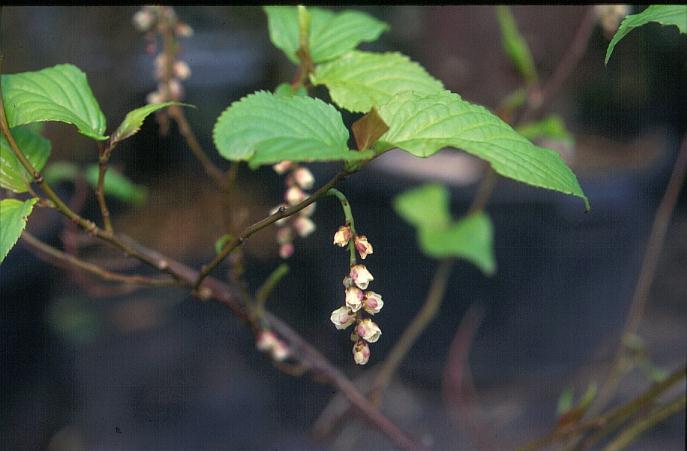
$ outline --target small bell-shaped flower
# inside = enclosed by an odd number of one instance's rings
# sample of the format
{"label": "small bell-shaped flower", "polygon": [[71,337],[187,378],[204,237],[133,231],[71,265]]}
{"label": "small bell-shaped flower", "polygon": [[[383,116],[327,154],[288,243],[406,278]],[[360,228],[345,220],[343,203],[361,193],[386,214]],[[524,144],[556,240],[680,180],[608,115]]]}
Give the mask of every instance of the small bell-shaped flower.
{"label": "small bell-shaped flower", "polygon": [[300,237],[304,238],[308,236],[313,232],[314,232],[316,228],[315,224],[312,220],[307,217],[301,216],[297,216],[293,221],[293,226],[296,231]]}
{"label": "small bell-shaped flower", "polygon": [[278,174],[280,175],[284,173],[288,170],[292,168],[293,165],[292,162],[286,160],[272,166],[273,170]]}
{"label": "small bell-shaped flower", "polygon": [[358,264],[352,266],[349,274],[355,285],[364,290],[367,289],[368,285],[370,281],[374,280],[372,275],[363,264]]}
{"label": "small bell-shaped flower", "polygon": [[345,292],[346,304],[350,309],[351,311],[356,312],[363,306],[362,301],[363,303],[364,296],[363,291],[356,287],[352,286],[353,287],[346,288]]}
{"label": "small bell-shaped flower", "polygon": [[333,243],[334,244],[340,247],[345,247],[348,243],[352,236],[351,228],[347,226],[340,226],[334,236]]}
{"label": "small bell-shaped flower", "polygon": [[348,307],[344,306],[333,311],[331,315],[330,319],[337,329],[341,330],[345,329],[354,323],[356,318],[355,313],[354,315]]}
{"label": "small bell-shaped flower", "polygon": [[354,284],[353,280],[349,275],[345,276],[342,282],[343,286],[346,288],[348,288],[354,286]]}
{"label": "small bell-shaped flower", "polygon": [[180,79],[183,80],[187,79],[191,74],[191,71],[187,63],[183,61],[179,60],[174,63],[173,68],[174,75]]}
{"label": "small bell-shaped flower", "polygon": [[373,291],[366,291],[364,294],[363,307],[366,312],[373,315],[379,312],[382,308],[384,304],[383,300],[381,295]]}
{"label": "small bell-shaped flower", "polygon": [[372,245],[368,242],[367,237],[363,235],[357,235],[354,240],[356,249],[360,255],[361,259],[366,259],[367,255],[373,253]]}
{"label": "small bell-shaped flower", "polygon": [[305,190],[308,190],[312,188],[315,180],[314,177],[309,169],[305,167],[300,167],[294,171],[292,175],[295,182],[299,187]]}
{"label": "small bell-shaped flower", "polygon": [[299,188],[295,186],[291,186],[286,192],[284,198],[289,205],[295,205],[303,201],[306,197],[305,193]]}
{"label": "small bell-shaped flower", "polygon": [[295,248],[293,244],[289,242],[287,243],[281,244],[279,250],[279,255],[282,259],[286,259],[292,256],[295,250]]}
{"label": "small bell-shaped flower", "polygon": [[368,362],[370,355],[370,350],[368,345],[365,341],[359,340],[354,344],[353,351],[354,359],[357,365],[364,365]]}
{"label": "small bell-shaped flower", "polygon": [[360,321],[356,327],[355,332],[363,339],[368,342],[373,343],[377,341],[381,335],[381,330],[377,324],[370,319],[367,318]]}

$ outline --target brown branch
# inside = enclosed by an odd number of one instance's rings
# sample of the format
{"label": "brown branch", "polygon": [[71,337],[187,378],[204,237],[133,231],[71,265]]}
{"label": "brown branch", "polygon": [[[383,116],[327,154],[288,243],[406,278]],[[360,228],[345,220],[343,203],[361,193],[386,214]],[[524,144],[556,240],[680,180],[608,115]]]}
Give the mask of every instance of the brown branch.
{"label": "brown branch", "polygon": [[668,227],[687,173],[687,134],[685,134],[667,186],[665,192],[657,209],[650,233],[644,257],[626,321],[621,336],[621,342],[616,352],[615,357],[608,376],[591,411],[592,414],[601,410],[609,400],[617,388],[623,372],[623,362],[625,355],[625,347],[623,343],[625,338],[636,333],[648,301],[649,293],[656,271],[658,262],[665,240]]}
{"label": "brown branch", "polygon": [[194,283],[195,290],[198,290],[204,279],[235,249],[244,243],[244,241],[257,232],[285,217],[291,216],[316,201],[321,197],[327,194],[328,190],[349,175],[345,170],[337,174],[324,185],[303,201],[295,205],[282,209],[258,222],[246,227],[241,233],[234,237],[210,263],[203,265],[197,279]]}
{"label": "brown branch", "polygon": [[108,233],[113,231],[109,209],[106,202],[104,190],[105,177],[108,167],[111,152],[113,148],[111,143],[105,146],[100,142],[98,142],[99,158],[99,171],[96,190],[96,196],[100,209],[105,229]]}
{"label": "brown branch", "polygon": [[58,266],[76,268],[81,269],[97,276],[107,281],[114,282],[118,282],[131,285],[162,286],[179,285],[177,280],[170,278],[150,278],[138,275],[125,275],[112,272],[99,266],[85,261],[75,256],[66,253],[49,245],[35,237],[27,231],[23,231],[22,238],[27,244],[40,253],[47,257],[47,260]]}

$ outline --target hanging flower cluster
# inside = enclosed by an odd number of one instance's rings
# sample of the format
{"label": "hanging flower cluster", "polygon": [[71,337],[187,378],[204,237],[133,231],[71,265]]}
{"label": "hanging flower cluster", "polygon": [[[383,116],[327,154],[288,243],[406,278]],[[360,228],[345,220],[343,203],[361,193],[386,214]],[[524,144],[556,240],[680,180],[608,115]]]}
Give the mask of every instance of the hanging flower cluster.
{"label": "hanging flower cluster", "polygon": [[[345,291],[345,305],[333,311],[330,319],[337,329],[342,330],[356,324],[350,338],[354,342],[353,353],[355,362],[360,365],[366,364],[370,356],[370,349],[368,343],[375,343],[381,335],[381,328],[365,314],[374,315],[379,313],[384,304],[381,295],[373,291],[367,289],[370,283],[374,278],[365,265],[352,262],[348,275],[343,280]],[[364,235],[356,235],[350,226],[341,226],[335,234],[333,244],[342,247],[353,246],[363,260],[374,251],[372,246]]]}
{"label": "hanging flower cluster", "polygon": [[[286,208],[297,204],[309,197],[307,191],[313,187],[315,180],[310,170],[305,167],[289,161],[283,161],[273,166],[274,171],[281,175],[286,174],[285,184],[284,203],[276,206],[270,211],[270,215],[278,212],[280,208]],[[294,215],[281,219],[276,222],[277,227],[276,238],[279,245],[279,254],[281,258],[286,259],[290,257],[294,251],[293,239],[295,234],[304,239],[315,231],[316,227],[311,218],[315,208],[314,202]]]}
{"label": "hanging flower cluster", "polygon": [[[161,35],[164,41],[166,35],[171,31],[172,38],[189,37],[193,35],[193,30],[189,25],[178,19],[173,8],[166,6],[143,6],[133,17],[134,26],[140,31],[145,33],[146,45],[146,52],[154,55],[157,51],[157,34]],[[160,103],[173,100],[178,101],[183,98],[184,93],[181,81],[187,79],[191,74],[191,70],[186,62],[178,58],[180,47],[174,42],[173,47],[174,51],[172,55],[161,52],[156,56],[155,61],[154,77],[158,82],[158,87],[156,91],[149,93],[146,99],[149,104]]]}

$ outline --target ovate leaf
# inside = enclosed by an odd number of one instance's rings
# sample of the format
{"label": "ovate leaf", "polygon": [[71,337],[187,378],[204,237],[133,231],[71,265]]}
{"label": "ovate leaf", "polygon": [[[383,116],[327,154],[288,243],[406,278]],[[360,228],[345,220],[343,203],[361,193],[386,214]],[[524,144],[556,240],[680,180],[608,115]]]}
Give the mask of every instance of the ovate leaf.
{"label": "ovate leaf", "polygon": [[427,184],[420,187],[409,190],[399,195],[394,199],[393,204],[396,213],[408,222],[416,227],[443,228],[448,227],[451,221],[451,217],[449,207],[449,192],[443,185],[437,184]]}
{"label": "ovate leaf", "polygon": [[[310,6],[308,10],[311,19],[310,26],[309,45],[312,61],[316,64],[334,59],[346,52],[355,48],[362,42],[370,42],[376,40],[382,32],[389,28],[386,24],[364,13],[356,11],[345,11],[338,13]],[[263,7],[268,17],[268,25],[270,38],[274,45],[282,50],[292,62],[298,63],[297,51],[300,45],[297,6],[267,6]]]}
{"label": "ovate leaf", "polygon": [[36,197],[24,201],[13,199],[6,199],[0,200],[0,262],[3,261],[11,249],[16,243],[26,225],[27,219],[32,211],[34,205],[37,201]]}
{"label": "ovate leaf", "polygon": [[399,53],[377,53],[357,51],[351,51],[335,61],[318,66],[311,76],[311,80],[314,85],[326,85],[333,101],[340,107],[353,112],[368,112],[372,107],[381,105],[389,101],[395,96],[406,91],[413,91],[418,94],[430,94],[439,92],[443,90],[443,83],[429,75],[422,66],[412,61],[406,56]]}
{"label": "ovate leaf", "polygon": [[427,254],[437,258],[453,256],[462,258],[470,262],[479,268],[487,275],[491,275],[495,272],[496,266],[492,248],[493,228],[489,218],[485,213],[479,212],[466,217],[445,228],[420,227],[418,231],[420,248]]}
{"label": "ovate leaf", "polygon": [[481,269],[485,274],[490,275],[494,273],[496,265],[493,253],[493,228],[489,217],[481,212],[472,214],[457,221],[453,221],[449,209],[449,192],[445,186],[438,184],[427,184],[407,191],[399,195],[394,199],[393,204],[396,213],[408,222],[416,227],[420,249],[427,255],[434,258],[454,257],[463,258]]}
{"label": "ovate leaf", "polygon": [[349,134],[345,127],[340,113],[332,106],[318,99],[307,97],[274,95],[264,90],[245,97],[229,106],[219,117],[213,131],[214,141],[219,153],[228,160],[247,160],[252,168],[264,164],[272,164],[283,160],[298,161],[353,161],[367,159],[373,155],[372,151],[358,152],[349,150],[347,144]]}
{"label": "ovate leaf", "polygon": [[537,74],[529,47],[527,43],[520,33],[514,18],[508,6],[503,5],[499,5],[495,7],[500,28],[503,48],[513,64],[525,81],[529,84],[537,81]]}
{"label": "ovate leaf", "polygon": [[650,22],[656,22],[662,25],[676,25],[681,33],[687,33],[687,5],[652,5],[640,13],[626,16],[623,20],[608,46],[605,59],[605,63],[607,64],[614,49],[618,42],[626,36],[631,31],[635,28],[642,26]]}
{"label": "ovate leaf", "polygon": [[[138,185],[132,182],[122,174],[110,167],[105,176],[103,189],[106,195],[111,196],[121,201],[136,205],[140,205],[145,201],[147,194],[147,189],[143,186]],[[85,171],[86,180],[96,189],[99,173],[99,166],[94,164],[89,166]]]}
{"label": "ovate leaf", "polygon": [[588,201],[574,175],[557,152],[536,146],[513,130],[510,126],[483,107],[464,101],[456,94],[446,91],[436,94],[423,96],[410,92],[397,95],[379,108],[380,115],[391,129],[379,139],[377,146],[380,150],[397,147],[419,157],[427,157],[446,147],[458,148],[489,162],[494,170],[501,175],[527,184],[581,197],[589,209]]}
{"label": "ovate leaf", "polygon": [[[4,136],[0,136],[0,186],[18,193],[22,193],[28,190],[32,178],[17,158],[6,140]],[[12,134],[19,148],[33,166],[39,171],[45,166],[51,151],[51,142],[26,127],[12,128]]]}
{"label": "ovate leaf", "polygon": [[132,136],[138,132],[144,121],[147,116],[152,113],[163,108],[173,105],[192,106],[172,101],[157,104],[150,104],[140,107],[129,112],[117,129],[112,135],[111,142],[116,143]]}
{"label": "ovate leaf", "polygon": [[33,72],[2,75],[2,93],[8,120],[10,127],[37,122],[50,121],[59,121],[75,125],[81,134],[97,140],[105,140],[106,119],[93,95],[85,74],[75,66],[68,63]]}

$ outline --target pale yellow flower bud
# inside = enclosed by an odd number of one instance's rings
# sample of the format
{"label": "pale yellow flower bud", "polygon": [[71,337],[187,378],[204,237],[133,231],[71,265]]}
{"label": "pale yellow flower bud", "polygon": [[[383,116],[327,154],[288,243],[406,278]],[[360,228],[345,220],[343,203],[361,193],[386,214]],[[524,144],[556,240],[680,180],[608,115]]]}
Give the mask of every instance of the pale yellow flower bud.
{"label": "pale yellow flower bud", "polygon": [[384,304],[383,300],[381,295],[373,291],[366,291],[364,294],[363,307],[367,313],[374,315],[379,312],[382,308]]}
{"label": "pale yellow flower bud", "polygon": [[304,238],[308,236],[315,231],[316,227],[315,223],[307,217],[301,216],[297,216],[293,221],[293,226],[296,231],[300,237]]}
{"label": "pale yellow flower bud", "polygon": [[132,19],[134,25],[137,30],[143,32],[148,30],[152,25],[155,19],[154,15],[150,12],[146,10],[141,10],[134,14]]}
{"label": "pale yellow flower bud", "polygon": [[281,175],[292,167],[292,162],[288,161],[283,161],[281,162],[276,164],[272,166],[273,169],[276,173]]}
{"label": "pale yellow flower bud", "polygon": [[337,245],[340,247],[345,247],[348,243],[351,238],[352,234],[350,227],[346,226],[340,226],[338,230],[334,235],[333,244]]}
{"label": "pale yellow flower bud", "polygon": [[349,276],[345,276],[342,282],[344,287],[347,288],[354,286],[354,284],[352,278]]}
{"label": "pale yellow flower bud", "polygon": [[291,186],[286,192],[284,198],[289,205],[295,205],[303,201],[306,197],[305,193],[299,188],[295,186]]}
{"label": "pale yellow flower bud", "polygon": [[366,259],[366,256],[373,253],[373,249],[372,246],[364,235],[356,236],[354,240],[356,249],[360,255],[361,259]]}
{"label": "pale yellow flower bud", "polygon": [[153,92],[149,93],[146,98],[146,102],[149,104],[153,104],[162,103],[163,99],[161,94],[158,90]]}
{"label": "pale yellow flower bud", "polygon": [[355,322],[356,316],[351,312],[349,308],[344,306],[333,311],[331,315],[330,319],[337,329],[342,330],[347,328]]}
{"label": "pale yellow flower bud", "polygon": [[349,275],[354,282],[356,286],[363,290],[367,289],[368,285],[370,281],[374,280],[372,275],[363,264],[358,264],[351,267]]}
{"label": "pale yellow flower bud", "polygon": [[363,291],[356,287],[350,287],[345,289],[345,300],[346,304],[353,312],[357,312],[362,306],[362,302],[364,297]]}
{"label": "pale yellow flower bud", "polygon": [[368,342],[373,343],[377,341],[381,335],[381,330],[378,325],[371,320],[367,318],[360,321],[356,327],[355,331],[360,337]]}
{"label": "pale yellow flower bud", "polygon": [[290,351],[287,345],[281,340],[277,340],[277,341],[271,350],[271,355],[274,360],[278,362],[284,361],[286,359],[290,356]]}
{"label": "pale yellow flower bud", "polygon": [[179,37],[183,37],[187,38],[192,36],[193,34],[193,29],[188,25],[184,23],[178,23],[175,28],[175,32]]}
{"label": "pale yellow flower bud", "polygon": [[361,340],[356,342],[353,348],[353,352],[354,358],[355,363],[359,365],[364,365],[368,362],[370,355],[370,350],[368,344]]}
{"label": "pale yellow flower bud", "polygon": [[257,349],[261,351],[270,351],[278,341],[277,337],[270,331],[266,330],[263,330],[258,333],[256,344]]}
{"label": "pale yellow flower bud", "polygon": [[174,63],[173,68],[174,75],[180,79],[183,80],[187,79],[191,74],[191,71],[187,63],[179,60]]}
{"label": "pale yellow flower bud", "polygon": [[305,167],[300,167],[293,172],[293,176],[294,180],[299,187],[305,190],[308,190],[312,188],[315,180],[314,177],[309,169]]}

